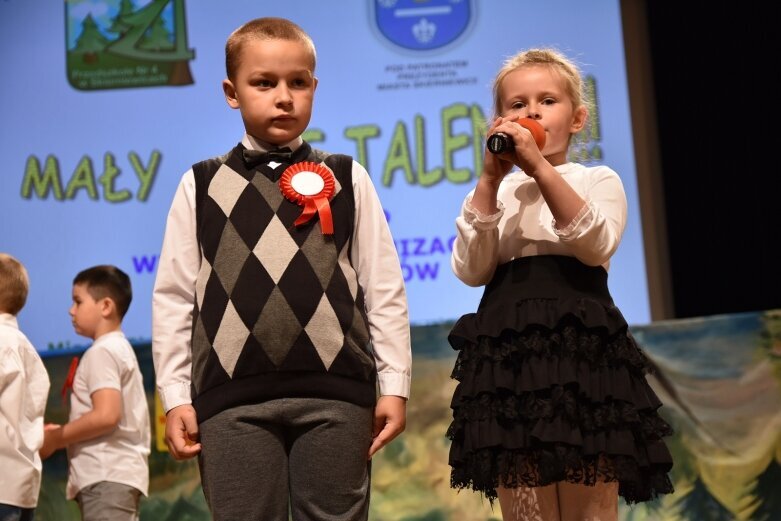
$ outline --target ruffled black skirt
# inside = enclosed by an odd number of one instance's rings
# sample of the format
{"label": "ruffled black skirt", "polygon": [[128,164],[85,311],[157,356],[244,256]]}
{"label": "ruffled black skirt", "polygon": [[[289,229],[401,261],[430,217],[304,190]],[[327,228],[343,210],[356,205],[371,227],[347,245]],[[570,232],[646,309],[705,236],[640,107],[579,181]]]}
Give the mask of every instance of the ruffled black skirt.
{"label": "ruffled black skirt", "polygon": [[661,403],[644,378],[652,367],[629,333],[627,323],[613,302],[607,286],[607,273],[602,267],[589,267],[569,256],[538,256],[518,259],[498,267],[481,300],[477,313],[462,315],[449,334],[449,342],[459,353],[452,375],[459,382],[452,400],[453,420],[449,428],[451,484],[454,488],[471,488],[494,500],[497,487],[543,486],[560,481],[588,484],[598,481],[619,482],[619,494],[629,503],[645,501],[674,490],[667,474],[672,466],[672,458],[662,438],[673,433],[669,425],[657,414]]}

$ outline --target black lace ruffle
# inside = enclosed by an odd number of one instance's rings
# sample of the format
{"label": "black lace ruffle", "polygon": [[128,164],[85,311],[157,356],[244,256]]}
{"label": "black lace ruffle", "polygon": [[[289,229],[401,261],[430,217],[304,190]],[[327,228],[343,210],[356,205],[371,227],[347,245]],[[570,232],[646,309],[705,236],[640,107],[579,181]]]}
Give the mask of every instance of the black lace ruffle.
{"label": "black lace ruffle", "polygon": [[[450,456],[452,487],[473,489],[493,500],[497,486],[543,486],[558,481],[592,484],[597,480],[619,481],[619,494],[629,503],[645,501],[674,490],[667,474],[673,463],[662,438],[671,434],[671,427],[657,414],[661,403],[644,378],[651,365],[634,342],[621,315],[608,307],[599,312],[600,304],[575,298],[564,306],[566,311],[553,320],[561,300],[533,299],[521,303],[531,320],[522,319],[523,312],[507,311],[500,316],[465,315],[452,330],[449,340],[460,351],[452,376],[460,382],[452,399],[453,419],[447,433],[452,442]],[[503,322],[513,315],[519,320]],[[490,334],[478,333],[485,327]]]}
{"label": "black lace ruffle", "polygon": [[510,451],[497,448],[487,448],[471,453],[464,459],[457,462],[451,474],[451,486],[458,489],[467,488],[482,492],[491,502],[497,498],[496,487],[501,485],[508,488],[545,486],[560,481],[592,485],[598,481],[619,482],[619,494],[628,504],[652,500],[659,495],[673,492],[673,487],[667,474],[670,468],[666,465],[654,464],[642,466],[631,456],[613,455],[607,460],[582,456],[578,448],[556,445],[549,448],[542,448]]}

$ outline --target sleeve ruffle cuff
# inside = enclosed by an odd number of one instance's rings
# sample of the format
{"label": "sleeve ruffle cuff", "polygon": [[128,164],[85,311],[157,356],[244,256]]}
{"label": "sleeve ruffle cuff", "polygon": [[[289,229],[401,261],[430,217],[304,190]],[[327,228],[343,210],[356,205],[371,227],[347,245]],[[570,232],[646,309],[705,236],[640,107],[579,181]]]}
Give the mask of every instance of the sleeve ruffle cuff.
{"label": "sleeve ruffle cuff", "polygon": [[487,230],[495,228],[506,210],[502,202],[497,200],[497,212],[490,214],[486,214],[473,207],[471,203],[473,197],[469,196],[464,202],[463,211],[463,217],[467,224],[471,225],[475,230]]}
{"label": "sleeve ruffle cuff", "polygon": [[561,229],[557,228],[557,224],[555,219],[552,220],[552,225],[554,233],[562,240],[567,240],[572,238],[576,235],[575,232],[585,227],[587,228],[593,220],[594,209],[590,201],[586,201],[586,202],[577,214],[567,226]]}

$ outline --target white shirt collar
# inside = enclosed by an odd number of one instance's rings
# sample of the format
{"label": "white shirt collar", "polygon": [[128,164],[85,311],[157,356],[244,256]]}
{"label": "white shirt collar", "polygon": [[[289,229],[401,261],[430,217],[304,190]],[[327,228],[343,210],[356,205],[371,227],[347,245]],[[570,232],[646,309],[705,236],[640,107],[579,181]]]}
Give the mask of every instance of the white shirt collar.
{"label": "white shirt collar", "polygon": [[288,147],[293,151],[297,150],[303,143],[303,138],[300,136],[289,142],[281,145],[274,145],[258,139],[245,132],[241,143],[248,149],[261,151],[263,152],[282,147]]}

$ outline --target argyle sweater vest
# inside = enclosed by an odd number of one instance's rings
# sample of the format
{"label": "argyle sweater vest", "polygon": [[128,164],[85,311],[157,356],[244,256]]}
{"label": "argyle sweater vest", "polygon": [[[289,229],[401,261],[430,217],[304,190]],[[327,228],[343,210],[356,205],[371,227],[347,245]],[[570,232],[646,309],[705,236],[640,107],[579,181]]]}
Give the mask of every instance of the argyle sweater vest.
{"label": "argyle sweater vest", "polygon": [[303,208],[283,197],[277,181],[288,165],[282,164],[275,169],[263,164],[249,170],[243,160],[241,143],[226,155],[193,165],[196,185],[197,236],[203,261],[197,278],[192,333],[192,402],[200,422],[225,409],[285,397],[304,397],[334,399],[371,407],[376,399],[376,368],[371,349],[363,294],[349,256],[355,217],[355,202],[352,181],[352,158],[318,151],[304,143],[293,155],[290,162],[310,161],[326,165],[334,174],[337,188],[330,202],[335,234],[323,235],[318,216],[300,226],[293,225]]}

